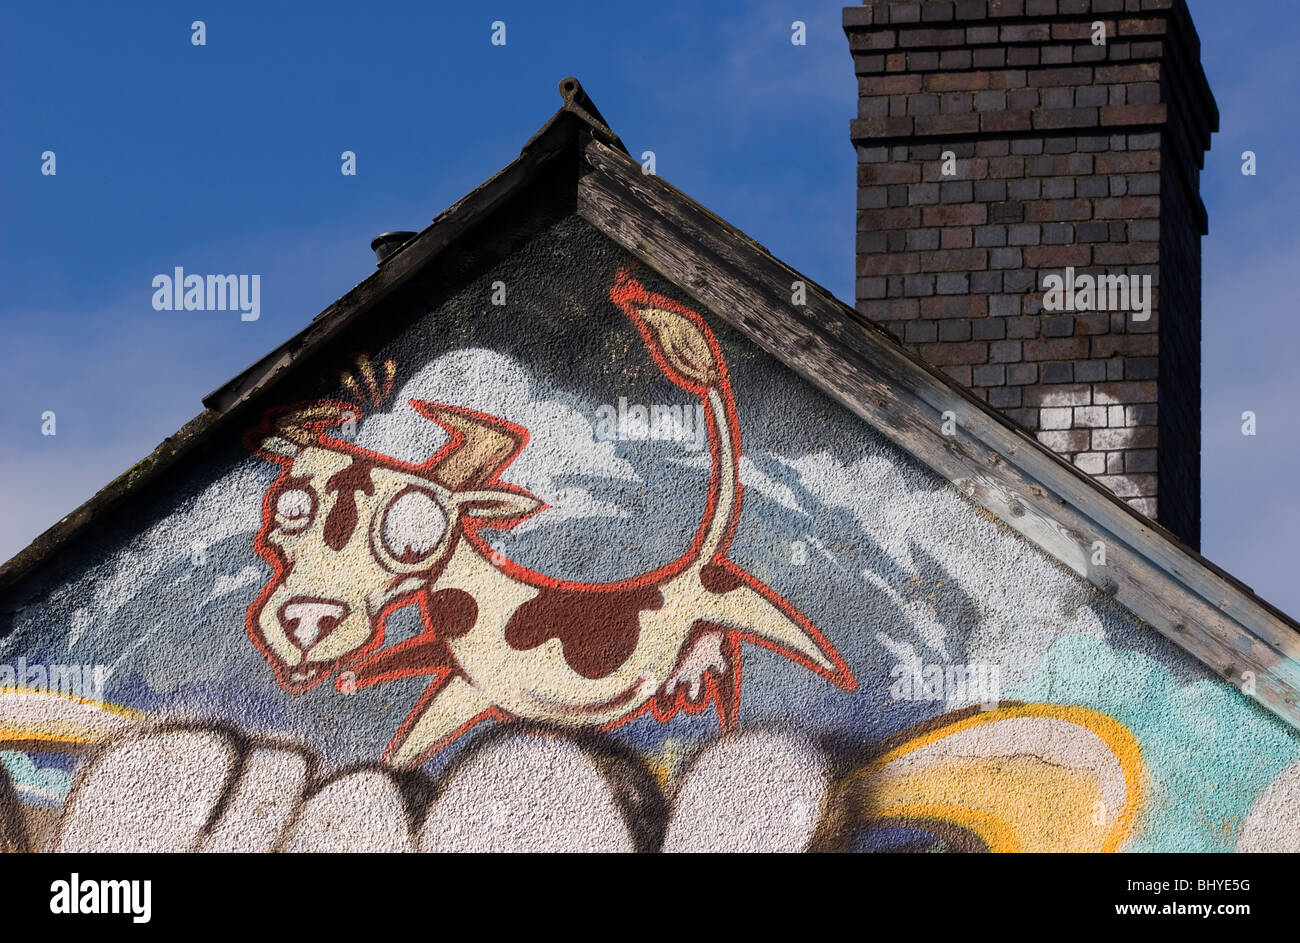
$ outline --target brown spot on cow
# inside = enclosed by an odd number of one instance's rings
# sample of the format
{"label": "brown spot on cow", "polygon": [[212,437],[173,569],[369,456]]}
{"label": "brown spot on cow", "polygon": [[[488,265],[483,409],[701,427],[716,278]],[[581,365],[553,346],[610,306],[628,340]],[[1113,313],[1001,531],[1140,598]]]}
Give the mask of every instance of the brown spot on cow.
{"label": "brown spot on cow", "polygon": [[665,601],[656,585],[626,589],[600,592],[543,588],[537,596],[520,606],[510,619],[505,630],[505,641],[517,650],[533,649],[553,637],[560,640],[566,662],[578,674],[587,679],[605,678],[618,669],[634,651],[640,634],[640,611],[661,609]]}
{"label": "brown spot on cow", "polygon": [[338,551],[347,545],[358,523],[356,492],[372,495],[375,487],[371,474],[371,464],[354,458],[349,465],[331,476],[326,483],[326,491],[337,493],[337,499],[326,520],[323,533],[324,542],[334,551]]}
{"label": "brown spot on cow", "polygon": [[700,573],[700,580],[705,589],[712,593],[720,595],[733,591],[742,585],[742,581],[737,575],[727,568],[714,562],[710,562],[702,567]]}

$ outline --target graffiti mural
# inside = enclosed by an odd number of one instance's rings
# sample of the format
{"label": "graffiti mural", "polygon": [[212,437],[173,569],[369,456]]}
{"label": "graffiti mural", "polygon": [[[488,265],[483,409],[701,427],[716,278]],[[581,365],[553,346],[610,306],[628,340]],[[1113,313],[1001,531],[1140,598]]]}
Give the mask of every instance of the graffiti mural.
{"label": "graffiti mural", "polygon": [[[741,688],[740,641],[765,645],[850,690],[856,685],[842,659],[800,611],[726,557],[741,513],[740,434],[724,359],[714,337],[699,315],[666,297],[649,293],[625,271],[620,271],[609,297],[631,318],[660,370],[674,384],[699,399],[706,412],[711,467],[705,512],[689,547],[676,561],[621,581],[602,584],[561,580],[522,566],[492,550],[478,532],[484,528],[508,529],[545,509],[538,497],[499,480],[528,442],[528,430],[507,420],[440,403],[411,400],[413,409],[448,432],[447,443],[428,462],[414,466],[329,436],[328,428],[359,416],[354,405],[323,401],[273,415],[255,438],[257,453],[283,467],[266,496],[256,548],[276,574],[248,613],[248,632],[287,692],[307,692],[344,666],[353,666],[344,684],[366,686],[395,678],[424,675],[432,678],[384,755],[399,765],[415,765],[484,720],[524,719],[609,729],[648,711],[660,722],[713,706],[724,730],[734,726]],[[385,614],[414,601],[420,608],[422,633],[383,650]]]}
{"label": "graffiti mural", "polygon": [[[574,216],[539,231],[522,251],[404,311],[251,417],[4,599],[0,629],[0,848],[19,850],[663,850],[1005,851],[1296,850],[1300,834],[1300,738],[1117,605],[974,508],[960,493]],[[489,302],[496,281],[512,285],[507,306]]]}

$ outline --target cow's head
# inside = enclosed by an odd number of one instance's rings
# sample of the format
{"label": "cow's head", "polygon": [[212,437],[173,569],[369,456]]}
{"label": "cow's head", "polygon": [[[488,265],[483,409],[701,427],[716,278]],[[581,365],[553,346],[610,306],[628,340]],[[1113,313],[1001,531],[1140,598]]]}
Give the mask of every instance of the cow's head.
{"label": "cow's head", "polygon": [[348,403],[324,402],[271,415],[249,442],[257,453],[280,464],[283,470],[263,499],[263,523],[256,539],[256,550],[272,565],[275,574],[248,612],[248,634],[274,669],[281,687],[300,694],[380,646],[384,614],[435,581],[461,538],[480,527],[508,528],[541,509],[541,501],[525,491],[496,480],[527,442],[527,430],[495,417],[448,405],[411,400],[411,407],[449,432],[449,441],[427,462],[416,466],[357,446],[329,434],[330,428],[356,419],[357,408]]}

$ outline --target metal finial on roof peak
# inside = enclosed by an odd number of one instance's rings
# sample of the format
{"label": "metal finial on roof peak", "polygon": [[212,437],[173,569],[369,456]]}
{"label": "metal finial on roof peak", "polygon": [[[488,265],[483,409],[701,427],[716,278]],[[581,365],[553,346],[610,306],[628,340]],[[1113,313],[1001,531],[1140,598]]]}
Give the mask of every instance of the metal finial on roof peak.
{"label": "metal finial on roof peak", "polygon": [[580,97],[586,99],[586,94],[577,78],[571,76],[562,79],[559,85],[559,91],[566,105],[571,103]]}
{"label": "metal finial on roof peak", "polygon": [[561,80],[558,87],[564,103],[563,109],[579,117],[600,133],[621,150],[627,151],[618,136],[607,123],[577,78],[570,76]]}

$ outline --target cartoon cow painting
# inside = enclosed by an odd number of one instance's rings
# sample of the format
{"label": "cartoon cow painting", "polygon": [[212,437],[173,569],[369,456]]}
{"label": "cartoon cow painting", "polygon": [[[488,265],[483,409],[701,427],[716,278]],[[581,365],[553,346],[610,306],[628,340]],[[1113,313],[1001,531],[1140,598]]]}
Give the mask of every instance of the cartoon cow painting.
{"label": "cartoon cow painting", "polygon": [[[741,513],[739,426],[726,367],[714,335],[696,313],[668,298],[647,292],[627,271],[620,271],[610,292],[610,299],[630,317],[663,375],[704,404],[712,466],[706,510],[687,551],[668,565],[612,583],[567,582],[524,567],[494,551],[481,532],[512,527],[546,508],[534,495],[499,479],[528,442],[528,430],[503,419],[446,404],[412,400],[411,406],[450,435],[445,445],[424,464],[412,465],[330,436],[330,429],[357,416],[354,404],[328,400],[272,413],[249,439],[257,454],[281,464],[281,473],[264,498],[263,522],[254,546],[275,572],[248,612],[247,631],[285,690],[301,694],[333,676],[340,691],[423,674],[432,680],[397,732],[384,757],[393,766],[416,766],[482,721],[523,719],[565,726],[610,729],[649,711],[659,721],[713,707],[725,729],[736,722],[741,682],[741,640],[777,651],[849,691],[857,686],[842,658],[803,614],[726,557]],[[394,609],[414,603],[420,607],[423,630],[411,639],[383,648],[385,619]]]}

